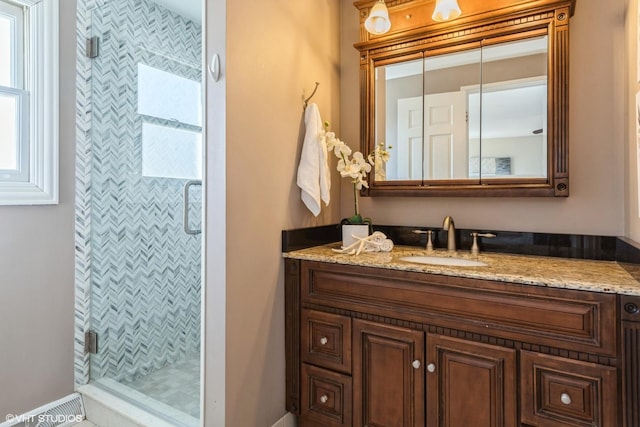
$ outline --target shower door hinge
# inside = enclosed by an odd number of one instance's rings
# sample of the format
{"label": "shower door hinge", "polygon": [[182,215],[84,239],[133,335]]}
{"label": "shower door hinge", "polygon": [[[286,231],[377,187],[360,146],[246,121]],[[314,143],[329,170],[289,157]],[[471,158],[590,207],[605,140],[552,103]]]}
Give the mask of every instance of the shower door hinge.
{"label": "shower door hinge", "polygon": [[98,57],[99,55],[99,48],[100,40],[98,36],[94,36],[86,39],[86,52],[85,52],[87,57],[92,59]]}
{"label": "shower door hinge", "polygon": [[96,332],[92,331],[86,331],[85,334],[84,349],[85,353],[97,354],[98,350],[98,336]]}

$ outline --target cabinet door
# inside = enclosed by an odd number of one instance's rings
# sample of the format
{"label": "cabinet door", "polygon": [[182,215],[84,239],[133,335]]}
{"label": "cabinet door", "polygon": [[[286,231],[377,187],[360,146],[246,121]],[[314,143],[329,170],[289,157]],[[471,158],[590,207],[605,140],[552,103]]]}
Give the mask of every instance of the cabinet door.
{"label": "cabinet door", "polygon": [[424,332],[415,330],[354,319],[353,324],[353,426],[364,427],[424,427],[424,350]]}
{"label": "cabinet door", "polygon": [[486,427],[515,427],[517,423],[517,384],[516,351],[511,349],[472,342],[454,338],[429,334],[427,338],[427,425],[431,427],[458,427],[463,426]]}
{"label": "cabinet door", "polygon": [[621,353],[622,365],[622,397],[620,400],[625,403],[622,405],[623,427],[640,427],[640,297],[628,296],[622,296],[620,303],[622,319],[621,338],[622,349]]}
{"label": "cabinet door", "polygon": [[623,334],[623,349],[621,354],[623,363],[622,390],[623,395],[622,402],[624,402],[622,410],[623,413],[624,427],[640,427],[640,323],[630,322],[623,322],[622,332]]}

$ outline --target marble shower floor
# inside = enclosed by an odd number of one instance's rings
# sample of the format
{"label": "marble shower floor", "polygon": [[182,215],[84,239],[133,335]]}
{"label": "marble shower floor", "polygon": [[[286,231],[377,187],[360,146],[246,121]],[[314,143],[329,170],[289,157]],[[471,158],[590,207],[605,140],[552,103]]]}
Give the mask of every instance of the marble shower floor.
{"label": "marble shower floor", "polygon": [[131,382],[122,382],[122,384],[167,405],[196,418],[200,417],[200,361],[198,355],[155,371],[148,375],[139,378]]}

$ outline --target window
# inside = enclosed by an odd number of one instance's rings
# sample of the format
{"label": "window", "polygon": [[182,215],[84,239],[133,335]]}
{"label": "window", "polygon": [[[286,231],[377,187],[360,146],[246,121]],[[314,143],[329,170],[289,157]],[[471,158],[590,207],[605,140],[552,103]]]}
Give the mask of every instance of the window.
{"label": "window", "polygon": [[183,179],[202,179],[202,140],[201,135],[202,119],[201,82],[139,63],[138,68],[138,112],[142,118],[142,176]]}
{"label": "window", "polygon": [[58,200],[58,0],[0,0],[0,205],[43,204],[55,204]]}
{"label": "window", "polygon": [[202,175],[202,152],[201,132],[197,131],[178,129],[167,126],[146,123],[142,124],[142,151],[143,155],[142,168],[142,175],[149,177],[158,177],[184,179],[201,179]]}

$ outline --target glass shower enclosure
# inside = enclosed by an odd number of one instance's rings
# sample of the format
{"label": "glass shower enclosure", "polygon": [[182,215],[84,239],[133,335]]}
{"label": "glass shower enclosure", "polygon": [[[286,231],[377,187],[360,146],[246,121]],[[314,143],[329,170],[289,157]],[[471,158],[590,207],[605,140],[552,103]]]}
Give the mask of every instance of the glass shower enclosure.
{"label": "glass shower enclosure", "polygon": [[90,359],[91,382],[172,421],[176,425],[197,425],[200,412],[201,268],[202,145],[201,24],[149,0],[111,0],[101,2],[92,10],[91,19],[91,176],[91,238],[90,326],[98,344]]}

